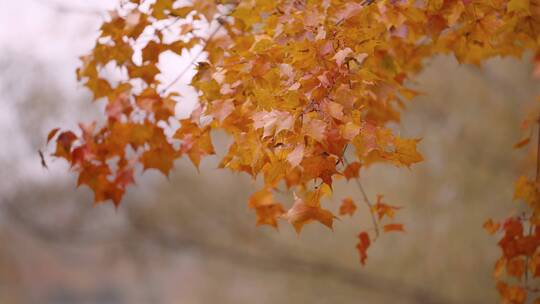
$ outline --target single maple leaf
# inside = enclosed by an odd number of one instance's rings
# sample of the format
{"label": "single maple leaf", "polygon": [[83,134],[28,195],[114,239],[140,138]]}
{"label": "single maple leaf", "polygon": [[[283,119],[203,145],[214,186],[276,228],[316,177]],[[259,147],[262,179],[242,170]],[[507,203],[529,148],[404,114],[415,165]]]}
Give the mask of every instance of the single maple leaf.
{"label": "single maple leaf", "polygon": [[361,167],[361,164],[358,162],[352,162],[354,163],[350,163],[345,169],[343,173],[343,174],[346,178],[348,180],[359,177],[359,171]]}
{"label": "single maple leaf", "polygon": [[321,208],[320,206],[311,204],[306,204],[303,199],[296,197],[293,206],[288,210],[284,216],[295,229],[297,233],[300,233],[304,225],[314,220],[315,220],[326,226],[331,229],[333,229],[333,219],[336,217],[329,211]]}
{"label": "single maple leaf", "polygon": [[73,142],[77,140],[77,137],[74,133],[70,131],[66,131],[66,132],[61,133],[58,137],[56,141],[57,145],[56,150],[53,156],[65,158],[67,161],[71,160],[71,149]]}
{"label": "single maple leaf", "polygon": [[164,144],[157,147],[153,147],[146,151],[142,154],[140,160],[144,167],[144,170],[151,169],[156,169],[162,172],[167,177],[174,164],[174,161],[176,157],[176,152],[170,144]]}
{"label": "single maple leaf", "polygon": [[342,203],[339,209],[339,214],[343,216],[344,215],[354,216],[353,215],[357,208],[353,200],[349,197],[342,200]]}
{"label": "single maple leaf", "polygon": [[360,261],[360,262],[364,266],[367,258],[367,251],[370,246],[371,243],[369,235],[367,232],[360,232],[358,236],[359,240],[356,247],[359,253]]}
{"label": "single maple leaf", "polygon": [[403,225],[401,224],[391,223],[393,224],[387,224],[383,226],[383,231],[386,232],[405,232]]}
{"label": "single maple leaf", "polygon": [[256,192],[250,197],[248,205],[250,209],[255,209],[257,219],[256,220],[256,226],[264,225],[268,225],[273,227],[277,229],[277,223],[278,219],[282,217],[285,212],[282,204],[275,202],[272,192],[268,189],[263,189]]}
{"label": "single maple leaf", "polygon": [[283,205],[279,203],[258,207],[256,209],[256,217],[257,215],[256,224],[257,226],[264,225],[268,225],[273,227],[277,229],[278,225],[277,224],[278,219],[282,217],[285,212]]}
{"label": "single maple leaf", "polygon": [[372,212],[375,212],[379,220],[382,220],[385,216],[389,218],[394,218],[395,212],[397,210],[401,209],[401,207],[393,206],[387,204],[383,202],[383,198],[384,196],[379,194],[378,196],[377,194],[377,201],[372,207]]}
{"label": "single maple leaf", "polygon": [[416,145],[419,141],[419,139],[402,139],[398,137],[395,140],[395,151],[392,158],[394,161],[400,165],[410,167],[411,164],[417,163],[423,160],[423,158],[421,154],[416,151]]}
{"label": "single maple leaf", "polygon": [[499,229],[500,227],[500,223],[495,222],[490,218],[483,224],[483,228],[490,234],[492,235],[496,233]]}

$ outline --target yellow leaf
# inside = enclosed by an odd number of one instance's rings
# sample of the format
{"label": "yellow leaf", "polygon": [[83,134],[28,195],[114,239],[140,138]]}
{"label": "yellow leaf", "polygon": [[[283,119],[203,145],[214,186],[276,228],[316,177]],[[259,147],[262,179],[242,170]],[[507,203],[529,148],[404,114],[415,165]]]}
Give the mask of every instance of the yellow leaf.
{"label": "yellow leaf", "polygon": [[416,151],[416,145],[419,141],[419,139],[402,139],[398,137],[394,141],[395,147],[395,151],[393,156],[393,160],[400,165],[403,165],[408,167],[412,164],[422,161],[423,159],[422,155]]}

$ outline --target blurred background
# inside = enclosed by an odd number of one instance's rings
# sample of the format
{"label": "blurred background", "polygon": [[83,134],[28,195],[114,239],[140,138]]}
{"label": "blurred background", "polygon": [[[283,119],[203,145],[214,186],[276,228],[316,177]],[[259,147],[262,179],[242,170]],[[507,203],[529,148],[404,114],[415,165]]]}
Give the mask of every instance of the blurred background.
{"label": "blurred background", "polygon": [[[383,235],[370,249],[367,266],[360,266],[355,246],[357,232],[371,226],[365,205],[360,204],[357,214],[337,222],[333,232],[320,225],[308,225],[299,237],[289,225],[282,223],[279,230],[255,227],[255,215],[247,207],[247,198],[256,188],[248,177],[216,169],[218,159],[210,157],[204,161],[200,173],[185,159],[178,161],[169,180],[156,172],[147,172],[129,192],[118,210],[111,203],[94,206],[91,192],[86,188],[76,189],[76,179],[64,162],[48,158],[49,170],[42,168],[37,150],[43,149],[48,131],[54,127],[75,128],[77,123],[90,121],[99,116],[100,106],[90,103],[90,94],[74,79],[79,57],[91,49],[100,24],[115,1],[55,0],[0,1],[0,303],[385,303],[495,303],[497,298],[492,275],[493,265],[499,254],[497,239],[486,234],[481,226],[488,217],[501,218],[518,212],[518,205],[512,202],[513,181],[520,172],[528,173],[529,157],[525,150],[516,150],[511,147],[526,135],[520,128],[521,121],[540,90],[531,75],[530,60],[495,59],[481,67],[461,66],[451,57],[434,58],[414,84],[424,94],[409,104],[401,126],[394,126],[401,135],[423,138],[419,148],[427,160],[409,170],[378,165],[362,173],[362,182],[371,199],[383,193],[388,203],[405,207],[399,212],[398,221],[405,224],[407,232]],[[349,195],[360,203],[360,194],[354,183],[340,181],[327,207],[337,211],[341,199]],[[216,137],[218,154],[223,155],[225,141],[218,133]]]}

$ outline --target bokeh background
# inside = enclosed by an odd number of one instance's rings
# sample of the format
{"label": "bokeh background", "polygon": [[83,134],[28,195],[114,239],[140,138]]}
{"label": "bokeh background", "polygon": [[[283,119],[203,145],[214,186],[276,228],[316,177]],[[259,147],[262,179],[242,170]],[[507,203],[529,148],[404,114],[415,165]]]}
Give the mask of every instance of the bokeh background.
{"label": "bokeh background", "polygon": [[[298,237],[286,223],[277,231],[266,227],[256,228],[254,215],[245,202],[256,186],[248,177],[216,169],[218,159],[206,158],[199,173],[187,160],[176,161],[174,173],[168,179],[154,172],[145,173],[117,210],[111,203],[94,206],[91,192],[86,188],[76,189],[76,178],[63,161],[48,158],[49,170],[42,168],[37,150],[44,149],[46,134],[54,127],[75,128],[78,121],[90,121],[98,117],[102,106],[90,103],[90,95],[75,79],[78,57],[91,49],[100,24],[115,3],[111,0],[0,0],[0,303],[341,303],[493,303],[498,301],[491,272],[498,254],[497,239],[483,232],[482,224],[489,217],[500,218],[519,212],[519,206],[512,201],[513,181],[519,173],[530,173],[531,154],[511,147],[526,135],[520,128],[520,123],[540,92],[538,82],[531,77],[530,56],[521,59],[493,59],[481,67],[461,66],[451,57],[438,57],[426,63],[427,69],[417,77],[415,87],[424,93],[408,105],[401,126],[393,126],[401,135],[422,138],[420,149],[427,161],[408,170],[378,165],[362,173],[362,182],[371,199],[383,193],[389,203],[405,207],[397,215],[408,232],[384,235],[370,248],[367,266],[360,267],[355,247],[357,231],[371,227],[365,206],[352,218],[342,218],[331,231],[319,225],[308,225]],[[328,208],[336,210],[342,197],[350,196],[360,202],[360,194],[354,183],[340,181],[335,189],[335,198],[327,203]],[[222,134],[215,134],[218,155],[225,151],[227,141]],[[169,65],[173,71],[182,68],[181,60]],[[185,103],[195,102],[188,91]]]}

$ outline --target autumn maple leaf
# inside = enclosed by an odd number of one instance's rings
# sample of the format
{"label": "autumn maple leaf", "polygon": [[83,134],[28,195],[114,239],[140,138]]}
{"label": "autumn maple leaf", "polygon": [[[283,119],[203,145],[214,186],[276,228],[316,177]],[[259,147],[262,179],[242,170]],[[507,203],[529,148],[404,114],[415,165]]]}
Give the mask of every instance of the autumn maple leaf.
{"label": "autumn maple leaf", "polygon": [[295,197],[294,205],[288,210],[284,216],[293,226],[298,234],[300,233],[304,225],[312,221],[317,221],[331,229],[333,229],[333,221],[335,217],[331,212],[322,208],[317,203],[306,203],[302,198]]}
{"label": "autumn maple leaf", "polygon": [[339,210],[339,214],[342,215],[347,215],[352,216],[355,212],[357,208],[353,201],[350,197],[342,200],[342,203]]}

